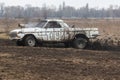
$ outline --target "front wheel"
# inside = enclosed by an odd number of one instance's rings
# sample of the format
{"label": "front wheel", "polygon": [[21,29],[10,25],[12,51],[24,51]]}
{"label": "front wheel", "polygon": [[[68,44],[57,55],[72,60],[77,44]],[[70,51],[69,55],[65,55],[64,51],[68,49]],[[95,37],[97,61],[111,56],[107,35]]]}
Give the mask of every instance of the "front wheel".
{"label": "front wheel", "polygon": [[35,47],[36,45],[36,39],[32,36],[27,36],[24,40],[25,47],[26,46]]}
{"label": "front wheel", "polygon": [[77,38],[73,40],[73,47],[79,49],[85,49],[87,47],[88,41],[87,39],[83,38]]}

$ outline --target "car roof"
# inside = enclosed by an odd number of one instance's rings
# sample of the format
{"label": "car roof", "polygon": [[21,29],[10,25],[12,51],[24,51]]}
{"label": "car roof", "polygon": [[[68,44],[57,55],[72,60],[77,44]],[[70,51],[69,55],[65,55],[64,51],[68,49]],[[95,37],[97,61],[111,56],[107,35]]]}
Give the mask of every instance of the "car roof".
{"label": "car roof", "polygon": [[59,19],[46,19],[42,21],[52,22],[51,21],[63,22],[63,20]]}

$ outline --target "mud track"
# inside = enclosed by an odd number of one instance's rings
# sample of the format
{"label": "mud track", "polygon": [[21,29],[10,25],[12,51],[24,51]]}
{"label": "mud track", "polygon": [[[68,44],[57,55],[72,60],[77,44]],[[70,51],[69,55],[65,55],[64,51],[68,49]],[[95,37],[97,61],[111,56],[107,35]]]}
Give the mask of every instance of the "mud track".
{"label": "mud track", "polygon": [[37,47],[33,48],[29,47],[22,47],[12,46],[13,44],[6,40],[2,41],[0,41],[0,80],[104,80],[120,80],[120,52],[118,51],[108,51],[82,50],[70,48],[61,48]]}

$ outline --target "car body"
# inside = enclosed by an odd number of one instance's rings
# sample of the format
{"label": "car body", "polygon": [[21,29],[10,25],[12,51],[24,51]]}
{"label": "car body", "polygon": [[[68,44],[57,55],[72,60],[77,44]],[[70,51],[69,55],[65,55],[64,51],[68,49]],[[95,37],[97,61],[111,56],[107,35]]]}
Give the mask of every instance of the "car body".
{"label": "car body", "polygon": [[[83,42],[86,43],[84,47],[85,48],[87,44],[88,41],[89,43],[89,39],[94,38],[96,38],[99,34],[98,28],[81,28],[69,27],[63,20],[57,19],[44,19],[46,20],[41,20],[40,22],[33,25],[31,26],[33,27],[26,27],[26,25],[29,26],[31,25],[26,24],[20,25],[18,25],[22,27],[19,29],[12,30],[9,34],[10,36],[10,40],[14,40],[17,41],[17,45],[18,43],[20,44],[31,46],[36,46],[34,45],[38,44],[38,42],[42,43],[47,42],[68,43],[66,44],[70,43],[69,44],[74,42],[76,39],[81,38],[87,40]],[[27,42],[26,39],[29,35],[30,36],[34,39],[34,44],[32,45],[29,44],[29,41],[31,42],[29,39]],[[78,41],[82,42],[81,39],[79,40]],[[23,27],[25,28],[22,28]]]}

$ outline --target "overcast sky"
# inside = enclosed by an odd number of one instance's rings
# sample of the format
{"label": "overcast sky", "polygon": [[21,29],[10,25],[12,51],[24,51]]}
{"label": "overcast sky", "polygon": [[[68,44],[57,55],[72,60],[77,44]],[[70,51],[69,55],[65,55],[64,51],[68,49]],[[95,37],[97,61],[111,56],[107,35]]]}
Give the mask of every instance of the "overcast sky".
{"label": "overcast sky", "polygon": [[4,0],[0,0],[0,3],[5,3],[5,6],[13,6],[11,5],[18,6],[16,5],[25,6],[27,4],[31,4],[32,6],[36,6],[40,7],[44,4],[48,5],[49,6],[53,5],[54,6],[58,7],[59,5],[63,3],[63,1],[67,4],[66,5],[72,6],[76,8],[82,7],[86,5],[87,2],[91,8],[92,7],[93,9],[93,7],[96,8],[104,8],[102,7],[107,8],[111,5],[116,5],[120,6],[120,0]]}

